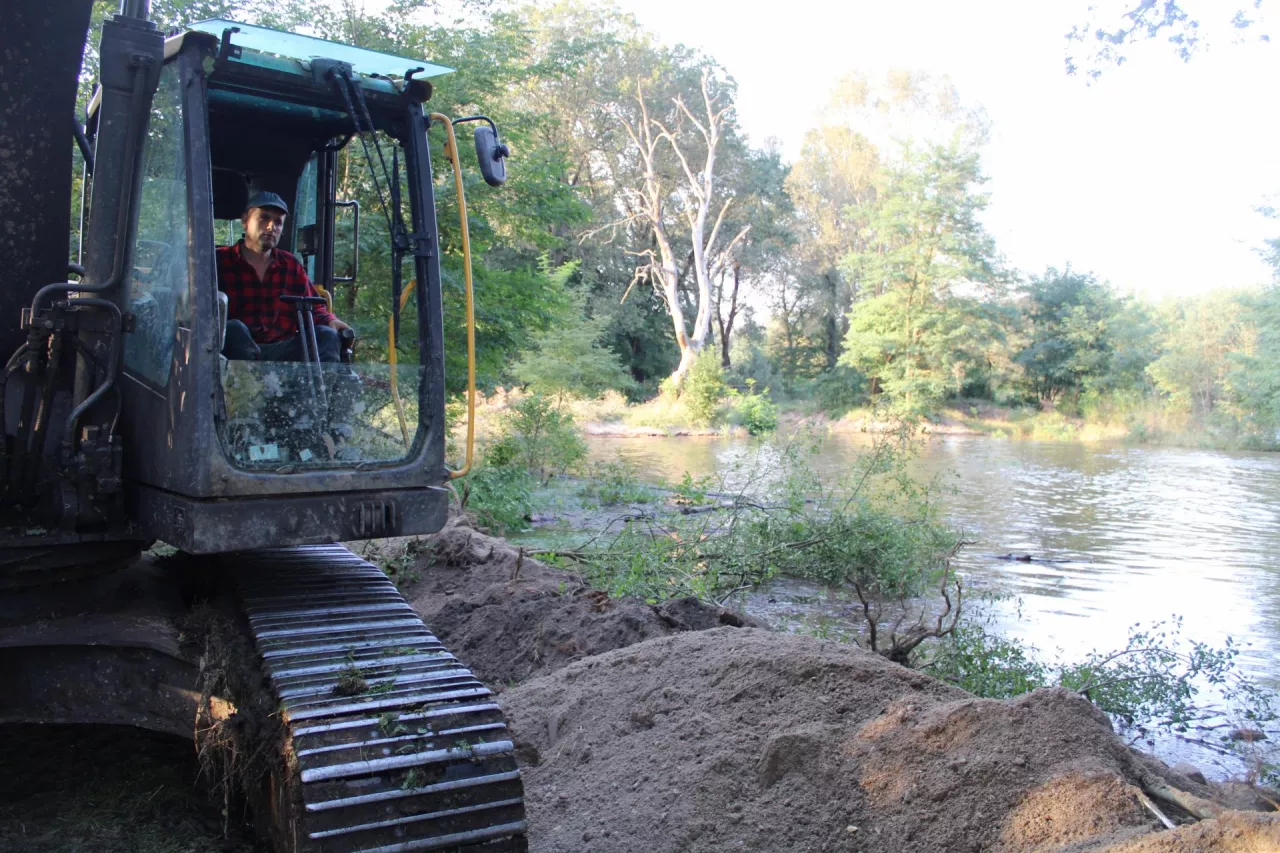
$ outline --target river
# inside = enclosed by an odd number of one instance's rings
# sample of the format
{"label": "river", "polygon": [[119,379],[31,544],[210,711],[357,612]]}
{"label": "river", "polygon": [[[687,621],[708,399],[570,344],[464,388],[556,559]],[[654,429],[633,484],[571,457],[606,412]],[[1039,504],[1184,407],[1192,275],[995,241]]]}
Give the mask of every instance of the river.
{"label": "river", "polygon": [[[950,488],[941,494],[946,516],[972,541],[955,562],[969,586],[998,590],[1011,596],[991,609],[994,630],[1029,643],[1048,657],[1076,660],[1088,651],[1123,648],[1130,626],[1181,617],[1184,636],[1220,647],[1230,637],[1244,647],[1238,661],[1245,672],[1276,689],[1280,682],[1280,454],[1214,451],[1116,444],[1013,441],[976,437],[937,437],[927,441],[913,465],[920,478],[941,475]],[[592,459],[625,458],[650,479],[678,482],[685,470],[696,476],[725,471],[755,446],[742,438],[591,439]],[[836,619],[850,607],[840,594],[787,582],[751,598],[749,608],[771,618],[813,607]],[[812,462],[823,477],[835,482],[869,446],[861,437],[836,435],[826,439]],[[1032,555],[1036,562],[1001,560],[1007,554]]]}

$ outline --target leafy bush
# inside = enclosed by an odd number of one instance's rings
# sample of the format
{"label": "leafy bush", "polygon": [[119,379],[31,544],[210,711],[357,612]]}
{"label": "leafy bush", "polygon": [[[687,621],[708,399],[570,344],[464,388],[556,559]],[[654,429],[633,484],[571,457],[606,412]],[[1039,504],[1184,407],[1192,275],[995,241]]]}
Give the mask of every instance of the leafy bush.
{"label": "leafy bush", "polygon": [[684,506],[700,506],[709,503],[708,493],[713,487],[713,482],[711,476],[704,476],[695,480],[689,472],[685,470],[681,482],[671,488],[676,504]]}
{"label": "leafy bush", "polygon": [[554,475],[563,473],[584,459],[587,452],[586,443],[570,411],[554,404],[541,394],[533,394],[514,404],[500,422],[501,437],[489,448],[488,457],[491,464],[497,467],[517,467],[529,472],[544,483]]}
{"label": "leafy bush", "polygon": [[1002,699],[1024,694],[1049,683],[1049,669],[1034,657],[1034,650],[988,631],[984,625],[967,622],[959,625],[950,638],[936,647],[927,667],[931,674],[981,697]]}
{"label": "leafy bush", "polygon": [[767,387],[762,394],[754,393],[754,380],[748,380],[749,391],[745,394],[735,394],[733,398],[733,421],[746,428],[749,434],[757,436],[773,432],[778,426],[778,409],[768,396],[769,392]]}
{"label": "leafy bush", "polygon": [[1153,729],[1177,733],[1218,731],[1225,751],[1241,748],[1221,731],[1241,725],[1260,729],[1278,720],[1274,694],[1240,673],[1235,664],[1240,649],[1229,639],[1221,649],[1183,638],[1180,618],[1145,626],[1133,625],[1123,649],[1092,652],[1082,660],[1070,663],[1041,662],[1033,648],[990,632],[982,623],[966,622],[933,648],[925,668],[934,675],[985,698],[1009,698],[1049,684],[1077,691],[1130,731],[1142,735]]}
{"label": "leafy bush", "polygon": [[656,498],[654,491],[640,482],[637,468],[619,455],[614,461],[598,463],[592,467],[588,479],[582,490],[583,498],[595,498],[601,505],[608,506],[623,504],[653,502]]}
{"label": "leafy bush", "polygon": [[481,523],[501,535],[528,529],[526,519],[532,514],[534,478],[528,471],[518,467],[489,464],[471,473],[464,480],[464,506],[474,512]]}
{"label": "leafy bush", "polygon": [[684,378],[680,391],[680,399],[688,415],[691,424],[709,426],[715,422],[722,402],[728,391],[724,379],[719,356],[713,347],[705,347],[696,357]]}

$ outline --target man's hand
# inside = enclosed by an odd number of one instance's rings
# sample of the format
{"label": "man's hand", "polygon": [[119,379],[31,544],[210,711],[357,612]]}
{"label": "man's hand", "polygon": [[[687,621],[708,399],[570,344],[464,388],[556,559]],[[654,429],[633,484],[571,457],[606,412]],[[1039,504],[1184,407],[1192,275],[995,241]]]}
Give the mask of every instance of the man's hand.
{"label": "man's hand", "polygon": [[345,329],[349,329],[350,326],[336,317],[331,317],[329,326],[338,332],[340,332]]}

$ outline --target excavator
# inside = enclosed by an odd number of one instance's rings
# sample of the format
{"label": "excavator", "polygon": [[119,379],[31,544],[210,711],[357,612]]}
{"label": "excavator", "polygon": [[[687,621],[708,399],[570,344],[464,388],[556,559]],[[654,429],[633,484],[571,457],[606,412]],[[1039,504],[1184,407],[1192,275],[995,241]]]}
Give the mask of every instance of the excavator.
{"label": "excavator", "polygon": [[[186,737],[217,724],[247,726],[242,697],[209,694],[206,652],[191,643],[191,614],[201,601],[226,600],[276,727],[253,800],[257,823],[278,851],[527,850],[522,783],[509,733],[496,697],[438,641],[383,571],[337,543],[437,532],[448,517],[449,481],[469,468],[474,434],[474,324],[462,170],[454,127],[471,123],[480,172],[490,186],[503,184],[509,151],[486,116],[449,117],[429,111],[433,80],[451,68],[230,20],[201,21],[166,36],[150,19],[149,0],[126,0],[101,28],[96,90],[85,112],[75,106],[92,0],[10,0],[0,41],[0,351],[7,355],[0,385],[0,722],[134,726]],[[250,197],[273,192],[289,210],[278,246],[305,266],[317,295],[282,300],[275,310],[295,324],[301,361],[236,360],[223,356],[229,305],[217,282],[217,247],[231,244]],[[453,174],[464,258],[470,400],[465,464],[452,470],[446,462],[444,314],[431,134]],[[354,305],[356,287],[364,304],[380,305],[387,323],[385,347],[344,336],[340,361],[319,359],[313,304]],[[157,540],[188,556],[177,562],[144,555]],[[339,198],[339,187],[363,186],[364,224],[358,199]],[[78,148],[80,205],[71,209]]]}

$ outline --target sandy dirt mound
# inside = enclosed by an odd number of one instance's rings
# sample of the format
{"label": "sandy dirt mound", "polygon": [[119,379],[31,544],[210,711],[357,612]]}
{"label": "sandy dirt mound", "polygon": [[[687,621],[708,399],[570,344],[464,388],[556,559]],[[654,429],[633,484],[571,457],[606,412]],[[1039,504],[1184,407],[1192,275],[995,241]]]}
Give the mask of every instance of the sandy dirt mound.
{"label": "sandy dirt mound", "polygon": [[1265,815],[1242,812],[1228,812],[1221,819],[1205,821],[1166,832],[1151,835],[1129,842],[1106,847],[1104,853],[1277,853],[1280,849],[1280,821],[1273,815]]}
{"label": "sandy dirt mound", "polygon": [[763,631],[720,629],[661,638],[580,661],[506,691],[503,699],[525,768],[532,851],[785,851],[1034,851],[1275,850],[1276,818],[1228,817],[1156,836],[1169,845],[1143,846],[1158,825],[1136,800],[1133,787],[1142,772],[1164,772],[1120,743],[1103,714],[1065,690],[1043,690],[1012,701],[982,700],[852,647]]}
{"label": "sandy dirt mound", "polygon": [[630,599],[612,599],[602,592],[588,587],[574,573],[552,569],[531,558],[523,558],[509,543],[471,529],[465,519],[455,518],[438,534],[430,538],[413,571],[420,577],[406,591],[406,598],[443,642],[481,678],[498,689],[554,670],[585,657],[676,633],[725,626],[765,627],[763,622],[726,609],[708,606],[692,599],[681,599],[654,606]]}

